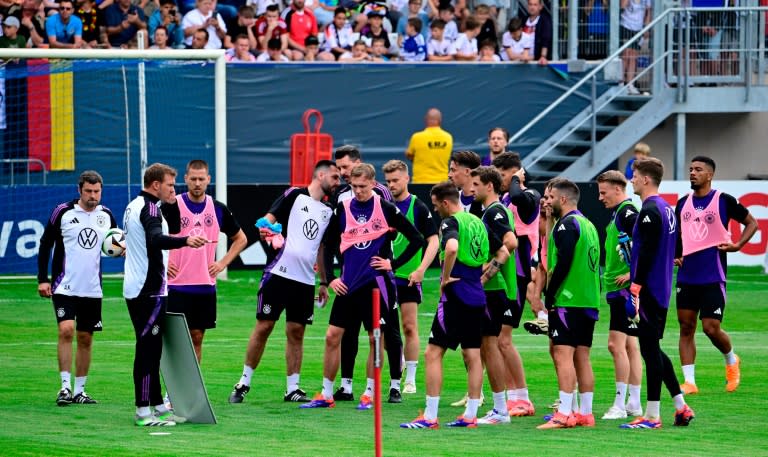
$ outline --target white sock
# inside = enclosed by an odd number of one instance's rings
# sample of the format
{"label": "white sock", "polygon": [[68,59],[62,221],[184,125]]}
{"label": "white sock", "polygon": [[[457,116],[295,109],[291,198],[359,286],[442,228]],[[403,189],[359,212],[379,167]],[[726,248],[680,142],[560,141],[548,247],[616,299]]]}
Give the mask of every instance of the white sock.
{"label": "white sock", "polygon": [[580,400],[580,414],[585,415],[592,414],[592,408],[593,392],[585,392],[579,394]]}
{"label": "white sock", "polygon": [[560,403],[558,407],[558,412],[566,416],[570,415],[572,411],[572,405],[574,396],[572,392],[559,391]]}
{"label": "white sock", "polygon": [[579,395],[578,388],[572,392],[572,396],[571,411],[574,412],[579,411],[578,400]]}
{"label": "white sock", "polygon": [[165,405],[164,402],[163,404],[157,405],[154,407],[155,411],[161,414],[162,414],[166,413],[170,411]]}
{"label": "white sock", "polygon": [[676,410],[682,409],[686,404],[683,394],[679,394],[673,397],[673,398]]}
{"label": "white sock", "polygon": [[329,399],[333,397],[333,395],[334,381],[331,380],[327,378],[323,378],[323,380],[322,385],[323,383],[322,393],[324,398]]}
{"label": "white sock", "polygon": [[75,384],[74,395],[77,395],[84,392],[87,376],[84,376],[80,377],[76,377],[75,380]]}
{"label": "white sock", "polygon": [[406,369],[406,376],[405,383],[411,383],[415,384],[415,379],[418,361],[405,361]]}
{"label": "white sock", "polygon": [[627,404],[627,408],[634,410],[640,409],[641,405],[641,395],[640,397],[641,389],[641,385],[633,385],[629,384],[629,398]]}
{"label": "white sock", "polygon": [[242,374],[239,383],[246,386],[250,386],[251,384],[251,380],[254,370],[255,369],[248,366],[249,365],[244,365]]}
{"label": "white sock", "polygon": [[519,389],[516,389],[516,392],[517,400],[524,401],[529,401],[529,396],[527,387]]}
{"label": "white sock", "polygon": [[477,411],[479,406],[480,398],[474,399],[469,398],[467,403],[463,417],[467,420],[473,419],[477,417]]}
{"label": "white sock", "polygon": [[508,413],[505,398],[505,391],[499,392],[493,392],[492,397],[493,395],[493,402],[494,408],[498,413],[503,415]]}
{"label": "white sock", "polygon": [[507,400],[514,402],[518,400],[517,395],[517,390],[515,389],[510,389],[506,391],[507,395]]}
{"label": "white sock", "polygon": [[392,379],[390,382],[390,389],[395,389],[398,391],[402,390],[401,389],[401,380],[399,379]]}
{"label": "white sock", "polygon": [[341,383],[341,388],[342,386],[344,392],[347,393],[352,393],[353,383],[353,382],[352,378],[342,378]]}
{"label": "white sock", "polygon": [[424,418],[428,420],[433,420],[437,419],[439,402],[440,398],[439,396],[434,397],[426,396],[426,405],[424,413]]}
{"label": "white sock", "polygon": [[695,385],[695,367],[694,363],[689,365],[683,365],[682,368],[685,383],[691,384]]}
{"label": "white sock", "polygon": [[66,388],[71,390],[71,376],[70,372],[66,371],[61,371],[60,373],[61,381],[61,385],[62,389]]}
{"label": "white sock", "polygon": [[658,420],[660,417],[660,401],[648,401],[647,404],[645,418],[649,419]]}
{"label": "white sock", "polygon": [[724,355],[726,361],[726,365],[731,365],[736,363],[737,361],[736,355],[733,349],[731,351],[725,354]]}
{"label": "white sock", "polygon": [[367,378],[366,388],[365,393],[365,395],[373,396],[374,384],[374,379],[372,378]]}
{"label": "white sock", "polygon": [[542,319],[548,321],[548,313],[545,311],[539,311],[537,314],[537,318]]}
{"label": "white sock", "polygon": [[136,412],[137,416],[142,417],[147,417],[151,415],[151,411],[149,407],[137,407]]}
{"label": "white sock", "polygon": [[287,376],[286,386],[286,393],[290,393],[293,392],[299,388],[300,375],[299,373],[295,373]]}
{"label": "white sock", "polygon": [[613,406],[619,409],[624,410],[625,406],[625,399],[627,388],[627,384],[622,382],[616,382],[616,394]]}

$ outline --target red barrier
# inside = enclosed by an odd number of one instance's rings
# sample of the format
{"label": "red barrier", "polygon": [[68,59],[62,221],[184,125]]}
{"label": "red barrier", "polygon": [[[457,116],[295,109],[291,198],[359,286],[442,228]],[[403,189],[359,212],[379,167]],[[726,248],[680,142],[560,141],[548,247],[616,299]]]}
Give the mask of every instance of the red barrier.
{"label": "red barrier", "polygon": [[[330,134],[320,133],[323,122],[322,114],[318,110],[308,109],[304,114],[302,120],[304,128],[304,133],[298,133],[291,136],[290,167],[290,180],[291,186],[303,187],[308,186],[312,179],[315,164],[320,160],[330,160],[333,146],[333,140]],[[310,119],[313,115],[316,117],[314,133],[310,129]]]}

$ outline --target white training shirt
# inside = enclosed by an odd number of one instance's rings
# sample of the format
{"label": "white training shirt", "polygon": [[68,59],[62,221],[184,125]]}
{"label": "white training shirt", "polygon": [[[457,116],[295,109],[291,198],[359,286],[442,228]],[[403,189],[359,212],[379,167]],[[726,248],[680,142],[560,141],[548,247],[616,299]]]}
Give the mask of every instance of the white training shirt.
{"label": "white training shirt", "polygon": [[477,41],[476,38],[469,39],[465,33],[460,33],[453,44],[456,54],[471,55],[477,55],[478,53]]}
{"label": "white training shirt", "polygon": [[[220,28],[226,33],[227,30],[226,25],[220,14],[213,11],[204,16],[197,8],[188,12],[182,19],[181,26],[183,30],[193,26],[203,27],[202,26],[214,13]],[[212,25],[205,28],[208,32],[209,36],[205,49],[222,49],[222,42],[216,33],[216,30]],[[190,46],[192,45],[193,34],[184,39],[185,45]]]}
{"label": "white training shirt", "polygon": [[621,11],[620,20],[620,25],[632,31],[640,31],[643,27],[646,10],[652,8],[652,0],[630,0],[628,6]]}
{"label": "white training shirt", "polygon": [[530,39],[530,35],[526,38],[526,34],[522,34],[519,42],[513,39],[511,32],[507,31],[502,35],[502,48],[501,57],[505,62],[510,60],[507,54],[507,49],[511,49],[514,54],[522,54],[526,48],[529,50],[529,55],[533,57],[533,43]]}
{"label": "white training shirt", "polygon": [[437,41],[436,39],[432,38],[429,42],[427,46],[428,56],[452,56],[456,54],[456,50],[455,50],[451,41],[445,38],[441,41]]}

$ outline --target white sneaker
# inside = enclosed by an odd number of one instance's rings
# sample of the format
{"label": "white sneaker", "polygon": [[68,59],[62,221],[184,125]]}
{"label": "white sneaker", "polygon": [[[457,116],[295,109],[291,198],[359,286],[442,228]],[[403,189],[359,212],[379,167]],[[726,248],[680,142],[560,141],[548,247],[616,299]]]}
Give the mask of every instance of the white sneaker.
{"label": "white sneaker", "polygon": [[403,387],[403,391],[401,391],[405,394],[415,394],[417,391],[415,383],[409,382],[405,382]]}
{"label": "white sneaker", "polygon": [[625,86],[628,95],[640,95],[640,91],[633,85],[635,84],[630,83]]}
{"label": "white sneaker", "polygon": [[642,417],[643,415],[643,410],[641,406],[640,405],[637,409],[633,409],[628,406],[626,408],[626,413],[629,418],[629,416],[638,417]]}
{"label": "white sneaker", "polygon": [[510,423],[510,418],[509,414],[502,414],[493,409],[487,413],[484,417],[476,419],[478,424],[489,425],[493,425],[505,423]]}
{"label": "white sneaker", "polygon": [[627,414],[626,410],[619,408],[614,405],[610,407],[608,411],[602,416],[602,419],[607,420],[623,419],[627,418]]}

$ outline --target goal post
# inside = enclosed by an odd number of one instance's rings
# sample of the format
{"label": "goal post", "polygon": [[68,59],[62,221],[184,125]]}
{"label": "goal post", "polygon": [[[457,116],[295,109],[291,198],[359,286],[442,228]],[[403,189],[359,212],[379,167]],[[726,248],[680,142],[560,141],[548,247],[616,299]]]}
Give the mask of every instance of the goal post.
{"label": "goal post", "polygon": [[[37,241],[52,209],[51,196],[38,189],[46,179],[50,194],[58,194],[59,203],[76,196],[77,175],[85,169],[105,170],[105,187],[114,184],[125,185],[128,190],[122,191],[121,200],[133,198],[136,186],[141,184],[141,164],[158,161],[169,163],[181,170],[189,159],[202,158],[214,163],[212,173],[216,200],[227,203],[226,64],[224,50],[34,49],[1,48],[0,53],[0,131],[3,135],[0,143],[0,190],[5,198],[21,196],[21,201],[9,201],[0,224],[0,264],[5,264],[0,273],[33,274],[36,270]],[[150,102],[142,116],[137,103],[145,83]],[[217,244],[217,258],[223,257],[227,249],[226,236]],[[83,105],[97,105],[102,97],[109,109],[107,113]],[[124,206],[108,203],[120,223]],[[145,61],[148,67],[146,78],[138,76],[137,66]],[[13,102],[14,92],[24,97],[23,104]],[[23,127],[12,125],[15,117],[23,117]],[[89,139],[87,144],[79,144],[77,136],[81,134]],[[63,161],[52,156],[64,149]],[[147,122],[155,133],[146,136]],[[22,151],[9,151],[8,143]],[[164,108],[160,114],[156,109],[159,103]],[[42,161],[35,154],[48,155]]]}

